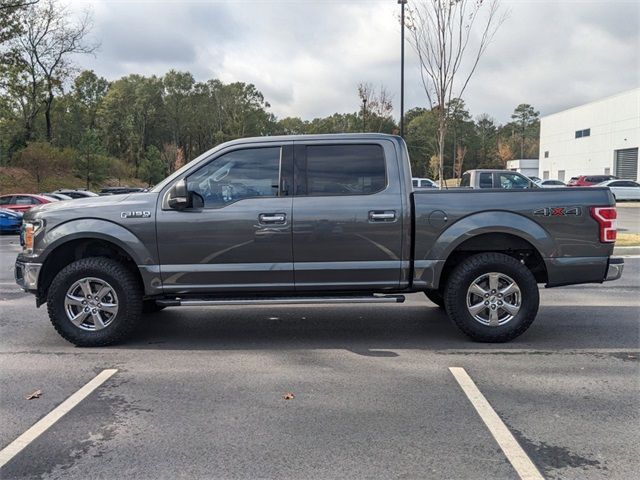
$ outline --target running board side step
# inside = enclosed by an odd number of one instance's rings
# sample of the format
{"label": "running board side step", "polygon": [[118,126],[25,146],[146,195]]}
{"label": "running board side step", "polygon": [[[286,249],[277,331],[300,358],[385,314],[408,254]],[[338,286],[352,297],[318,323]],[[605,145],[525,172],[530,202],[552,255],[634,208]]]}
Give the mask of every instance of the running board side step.
{"label": "running board side step", "polygon": [[287,305],[310,304],[349,304],[372,303],[403,303],[406,298],[402,295],[377,295],[373,296],[356,296],[312,297],[266,297],[262,298],[258,297],[242,298],[188,298],[166,299],[156,300],[156,305],[169,307],[174,306],[228,306],[239,305],[243,306],[248,305]]}

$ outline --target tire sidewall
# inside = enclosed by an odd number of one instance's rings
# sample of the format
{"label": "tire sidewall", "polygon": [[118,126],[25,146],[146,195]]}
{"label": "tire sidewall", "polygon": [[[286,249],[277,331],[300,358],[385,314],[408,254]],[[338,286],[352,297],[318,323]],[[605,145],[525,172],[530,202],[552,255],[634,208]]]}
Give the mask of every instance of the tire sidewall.
{"label": "tire sidewall", "polygon": [[[538,310],[539,302],[539,292],[536,280],[526,266],[522,265],[518,260],[503,254],[481,254],[470,258],[457,267],[452,274],[451,279],[445,290],[445,302],[447,311],[454,321],[464,332],[475,340],[485,342],[502,342],[510,340],[518,336],[526,330],[534,320]],[[500,326],[491,326],[483,325],[474,318],[466,307],[468,287],[480,276],[491,272],[501,273],[510,277],[516,282],[521,292],[521,307],[515,317],[505,324]]]}
{"label": "tire sidewall", "polygon": [[[132,290],[130,285],[126,285],[130,281],[131,274],[123,265],[109,259],[97,258],[89,258],[77,261],[67,266],[57,274],[52,283],[48,293],[47,304],[51,320],[58,332],[66,339],[79,346],[99,346],[111,344],[119,340],[131,330],[134,318],[140,315],[142,308],[141,296],[138,290]],[[65,299],[67,291],[76,281],[89,277],[94,277],[105,281],[114,289],[118,299],[118,312],[115,319],[103,329],[95,331],[84,330],[73,324],[67,316],[65,309]]]}

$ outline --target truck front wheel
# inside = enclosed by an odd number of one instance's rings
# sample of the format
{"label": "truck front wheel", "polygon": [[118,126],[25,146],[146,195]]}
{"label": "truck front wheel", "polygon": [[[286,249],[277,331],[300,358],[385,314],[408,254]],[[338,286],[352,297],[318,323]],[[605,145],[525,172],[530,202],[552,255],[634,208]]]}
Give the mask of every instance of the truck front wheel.
{"label": "truck front wheel", "polygon": [[47,306],[50,319],[54,327],[63,338],[78,346],[85,347],[105,346],[122,341],[131,333],[142,312],[142,291],[135,275],[121,263],[104,257],[92,257],[75,261],[64,268],[55,277],[48,291]]}
{"label": "truck front wheel", "polygon": [[444,294],[445,307],[449,316],[463,332],[477,342],[505,342],[516,338],[527,330],[535,318],[539,304],[539,293],[536,280],[528,268],[516,259],[504,254],[491,252],[474,255],[468,258],[456,267],[449,277]]}

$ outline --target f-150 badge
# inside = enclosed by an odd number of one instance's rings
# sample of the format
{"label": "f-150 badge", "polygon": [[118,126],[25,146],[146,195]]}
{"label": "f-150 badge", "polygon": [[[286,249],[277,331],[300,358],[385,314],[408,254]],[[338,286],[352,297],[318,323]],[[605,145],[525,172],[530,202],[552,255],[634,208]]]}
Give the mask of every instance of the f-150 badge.
{"label": "f-150 badge", "polygon": [[550,216],[554,217],[563,216],[581,216],[581,207],[546,207],[538,209],[534,210],[533,214],[537,216]]}
{"label": "f-150 badge", "polygon": [[150,218],[151,216],[151,212],[149,211],[127,211],[125,212],[121,212],[121,218],[125,219],[126,218]]}

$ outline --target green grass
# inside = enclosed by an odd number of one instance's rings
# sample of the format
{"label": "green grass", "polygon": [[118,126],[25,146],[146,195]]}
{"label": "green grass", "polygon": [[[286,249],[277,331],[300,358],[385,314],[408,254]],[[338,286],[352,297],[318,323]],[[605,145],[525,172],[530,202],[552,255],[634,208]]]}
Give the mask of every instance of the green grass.
{"label": "green grass", "polygon": [[634,233],[617,233],[617,239],[615,243],[616,246],[640,246],[640,234]]}

